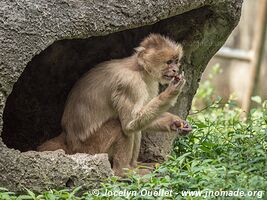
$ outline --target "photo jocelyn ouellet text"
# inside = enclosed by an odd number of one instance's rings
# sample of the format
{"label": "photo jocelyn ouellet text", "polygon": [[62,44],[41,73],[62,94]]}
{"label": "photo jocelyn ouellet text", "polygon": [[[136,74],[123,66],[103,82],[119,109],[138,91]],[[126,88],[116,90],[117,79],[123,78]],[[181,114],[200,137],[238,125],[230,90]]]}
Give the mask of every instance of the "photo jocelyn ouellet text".
{"label": "photo jocelyn ouellet text", "polygon": [[177,196],[188,197],[201,197],[205,198],[216,197],[255,197],[259,199],[263,198],[264,192],[265,191],[251,191],[233,190],[225,191],[221,190],[215,191],[206,190],[202,191],[182,191],[179,193],[174,192],[171,190],[166,189],[152,190],[145,189],[135,190],[129,190],[123,189],[125,190],[111,191],[108,190],[102,191],[96,189],[94,189],[88,192],[95,196],[110,197],[134,197],[138,196],[147,197],[173,197]]}

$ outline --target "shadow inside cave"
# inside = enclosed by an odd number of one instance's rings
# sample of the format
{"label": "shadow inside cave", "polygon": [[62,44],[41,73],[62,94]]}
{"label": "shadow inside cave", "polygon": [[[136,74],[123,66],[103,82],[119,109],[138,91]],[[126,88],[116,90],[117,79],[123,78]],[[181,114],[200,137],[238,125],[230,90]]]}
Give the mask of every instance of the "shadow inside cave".
{"label": "shadow inside cave", "polygon": [[14,85],[13,89],[7,100],[3,117],[4,124],[1,136],[7,147],[17,149],[21,151],[35,150],[38,145],[47,140],[57,135],[61,132],[60,122],[67,96],[74,83],[86,72],[100,62],[112,59],[121,58],[131,55],[142,39],[150,33],[159,33],[168,36],[177,41],[184,41],[191,33],[194,30],[209,17],[212,12],[207,6],[166,19],[162,20],[154,24],[110,34],[105,36],[92,37],[85,39],[69,39],[56,41],[38,55],[34,56],[28,64],[18,80]]}

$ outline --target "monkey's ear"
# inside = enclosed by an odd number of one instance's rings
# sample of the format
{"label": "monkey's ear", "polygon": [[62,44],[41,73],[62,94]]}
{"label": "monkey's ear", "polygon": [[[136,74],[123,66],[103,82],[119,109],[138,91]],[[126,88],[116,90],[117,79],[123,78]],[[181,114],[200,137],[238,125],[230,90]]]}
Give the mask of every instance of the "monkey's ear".
{"label": "monkey's ear", "polygon": [[176,49],[177,53],[178,51],[179,57],[179,61],[183,56],[184,52],[183,51],[183,46],[182,45],[178,43]]}
{"label": "monkey's ear", "polygon": [[138,53],[145,51],[145,48],[141,46],[137,47],[136,46],[135,51]]}
{"label": "monkey's ear", "polygon": [[137,57],[138,64],[141,66],[144,66],[145,65],[144,61],[143,56],[145,52],[146,48],[145,48],[141,46],[137,47],[135,49]]}

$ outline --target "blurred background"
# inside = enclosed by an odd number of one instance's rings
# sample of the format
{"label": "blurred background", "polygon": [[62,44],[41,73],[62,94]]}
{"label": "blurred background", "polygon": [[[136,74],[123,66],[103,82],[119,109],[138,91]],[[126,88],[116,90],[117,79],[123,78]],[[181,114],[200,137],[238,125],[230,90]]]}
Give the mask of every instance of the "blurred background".
{"label": "blurred background", "polygon": [[[229,98],[234,98],[242,108],[243,110],[248,111],[253,105],[251,102],[251,96],[259,96],[263,99],[267,99],[267,44],[266,40],[267,6],[267,0],[244,0],[242,14],[240,23],[233,32],[225,44],[210,62],[202,78],[201,84],[206,85],[207,89],[206,93],[210,93],[208,90],[214,90],[215,94],[222,97],[222,101]],[[210,87],[211,84],[213,88]]]}

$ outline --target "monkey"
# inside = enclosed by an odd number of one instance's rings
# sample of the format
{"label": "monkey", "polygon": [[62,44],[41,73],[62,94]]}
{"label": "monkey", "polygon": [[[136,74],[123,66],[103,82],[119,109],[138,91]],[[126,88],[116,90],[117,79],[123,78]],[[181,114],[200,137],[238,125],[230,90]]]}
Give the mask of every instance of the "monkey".
{"label": "monkey", "polygon": [[[99,64],[83,75],[76,83],[69,93],[65,106],[61,121],[62,133],[58,136],[47,141],[37,148],[38,151],[52,151],[58,149],[63,149],[67,154],[84,153],[92,154],[103,153],[107,153],[111,161],[112,168],[116,176],[124,176],[124,168],[133,169],[137,167],[137,161],[140,148],[141,138],[141,131],[145,130],[169,132],[175,132],[179,129],[185,135],[192,130],[191,126],[184,120],[173,114],[167,112],[170,107],[174,105],[186,82],[184,74],[179,72],[181,58],[183,57],[183,47],[179,44],[169,38],[158,34],[152,33],[144,38],[131,56],[125,58],[106,61]],[[164,91],[159,94],[159,84],[168,85]]]}

